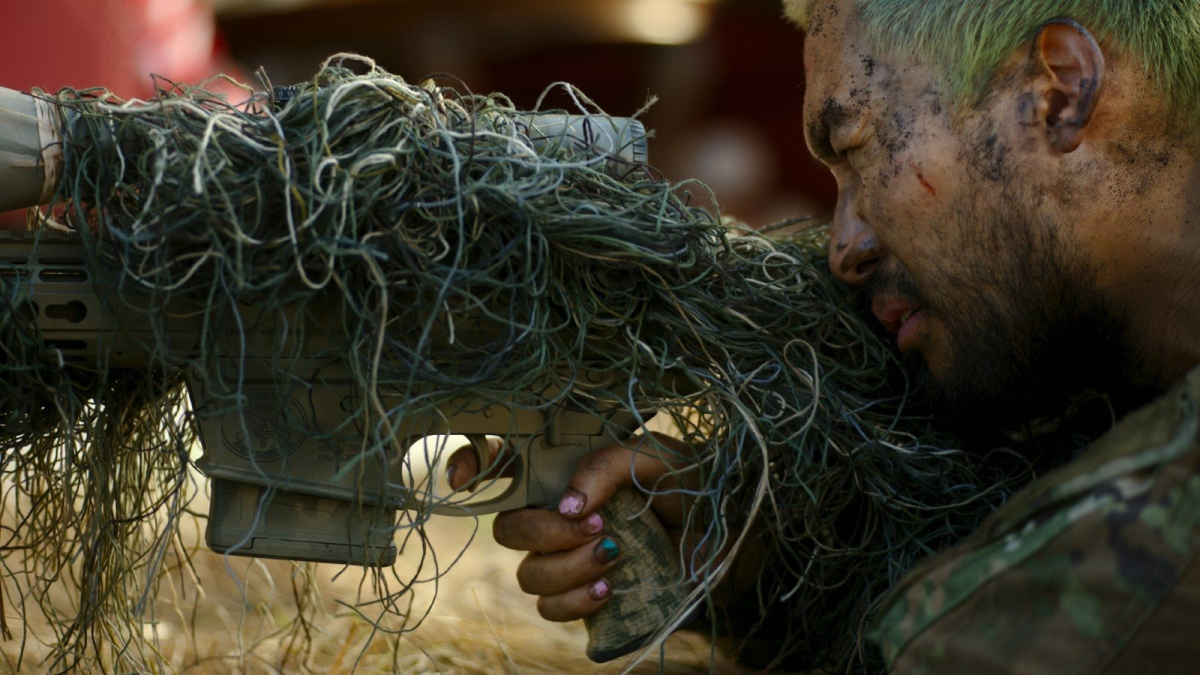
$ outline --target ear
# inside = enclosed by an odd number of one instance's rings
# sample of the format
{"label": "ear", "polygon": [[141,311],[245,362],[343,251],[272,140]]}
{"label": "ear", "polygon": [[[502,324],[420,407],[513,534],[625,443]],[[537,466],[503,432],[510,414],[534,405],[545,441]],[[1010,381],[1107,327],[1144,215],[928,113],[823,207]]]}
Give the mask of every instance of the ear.
{"label": "ear", "polygon": [[1105,67],[1105,59],[1096,41],[1087,29],[1073,20],[1064,18],[1050,21],[1043,26],[1034,44],[1033,64],[1037,72],[1037,122],[1044,127],[1049,145],[1063,154],[1074,151],[1081,143],[1099,102]]}

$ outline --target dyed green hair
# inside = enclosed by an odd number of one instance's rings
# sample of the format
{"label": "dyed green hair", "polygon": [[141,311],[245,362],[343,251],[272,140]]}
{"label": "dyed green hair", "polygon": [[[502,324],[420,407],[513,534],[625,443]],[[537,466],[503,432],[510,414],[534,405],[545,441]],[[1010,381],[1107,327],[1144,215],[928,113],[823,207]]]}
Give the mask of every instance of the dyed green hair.
{"label": "dyed green hair", "polygon": [[[1058,17],[1071,17],[1087,27],[1101,43],[1124,51],[1140,61],[1168,104],[1195,135],[1200,129],[1200,16],[1200,0],[963,0],[855,0],[862,19],[879,48],[894,53],[917,53],[942,73],[958,104],[974,105],[982,100],[988,86],[1009,58],[1027,41],[1032,39],[1044,23]],[[807,30],[817,0],[784,0],[786,16]]]}

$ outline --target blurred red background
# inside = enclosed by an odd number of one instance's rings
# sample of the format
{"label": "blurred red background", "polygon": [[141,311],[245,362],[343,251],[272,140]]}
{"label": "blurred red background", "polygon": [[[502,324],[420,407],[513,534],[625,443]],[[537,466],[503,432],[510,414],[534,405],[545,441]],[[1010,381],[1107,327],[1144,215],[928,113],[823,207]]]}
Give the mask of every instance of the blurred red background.
{"label": "blurred red background", "polygon": [[672,179],[698,178],[712,186],[724,212],[756,225],[829,210],[835,198],[831,178],[807,155],[800,118],[803,92],[802,35],[783,20],[778,0],[237,0],[40,0],[0,3],[0,22],[10,56],[0,63],[0,85],[16,89],[103,86],[126,98],[153,95],[152,72],[174,81],[197,82],[220,70],[244,80],[261,66],[276,86],[306,80],[326,56],[343,50],[366,54],[390,71],[412,80],[437,73],[453,75],[475,92],[504,92],[520,107],[532,107],[542,91],[554,81],[575,83],[612,115],[629,115],[654,95],[660,100],[643,119],[657,134],[650,146],[650,160]]}

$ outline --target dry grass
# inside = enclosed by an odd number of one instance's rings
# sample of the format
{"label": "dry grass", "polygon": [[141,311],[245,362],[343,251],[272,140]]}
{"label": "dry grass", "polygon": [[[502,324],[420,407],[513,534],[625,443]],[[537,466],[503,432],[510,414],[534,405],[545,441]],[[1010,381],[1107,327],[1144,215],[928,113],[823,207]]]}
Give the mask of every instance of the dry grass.
{"label": "dry grass", "polygon": [[[370,595],[360,570],[329,565],[296,565],[286,562],[224,557],[199,546],[192,558],[194,572],[175,564],[143,630],[160,654],[108,665],[108,670],[192,673],[265,673],[386,672],[463,674],[482,673],[617,673],[625,663],[593,664],[583,655],[586,638],[582,623],[551,624],[537,616],[534,599],[518,591],[513,573],[523,554],[501,548],[492,541],[488,519],[482,519],[478,533],[464,555],[440,580],[432,610],[417,629],[398,638],[382,634],[344,604]],[[20,595],[9,578],[4,587],[8,622],[15,639],[0,642],[0,672],[44,673],[54,637],[44,617],[30,612],[25,624],[14,607]],[[708,642],[693,635],[677,635],[668,642],[661,668],[670,673],[733,672],[735,668],[723,661],[711,662]],[[439,518],[428,528],[433,549],[443,556],[463,550],[476,526],[471,519]],[[418,615],[434,600],[432,583],[415,589],[413,610]],[[68,587],[59,583],[53,590],[54,605],[68,613],[74,604]],[[404,551],[396,565],[400,579],[419,562],[415,551]],[[203,523],[187,522],[186,539],[200,544]],[[660,672],[659,658],[651,657],[633,672]],[[298,629],[295,619],[298,607],[307,605],[308,630]]]}

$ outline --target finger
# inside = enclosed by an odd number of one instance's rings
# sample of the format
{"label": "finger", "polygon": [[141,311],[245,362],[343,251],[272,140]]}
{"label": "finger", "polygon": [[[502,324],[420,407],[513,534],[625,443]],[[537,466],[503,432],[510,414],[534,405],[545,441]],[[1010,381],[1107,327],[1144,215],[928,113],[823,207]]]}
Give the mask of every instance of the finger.
{"label": "finger", "polygon": [[634,484],[635,477],[639,486],[651,490],[669,489],[677,484],[671,475],[673,468],[684,465],[689,456],[684,443],[666,436],[653,434],[648,436],[634,436],[622,442],[611,444],[588,454],[579,463],[558,506],[558,512],[569,518],[584,518],[608,501],[617,490]]}
{"label": "finger", "polygon": [[480,471],[477,454],[470,444],[455,450],[447,461],[446,476],[450,487],[455,491],[465,488],[470,492],[484,482],[502,477],[513,477],[515,473],[515,462],[511,461],[511,447],[498,438],[488,436],[486,440],[488,447],[487,470],[482,476],[477,475]]}
{"label": "finger", "polygon": [[607,603],[611,594],[611,590],[606,579],[600,579],[587,586],[579,587],[559,594],[539,597],[537,603],[538,612],[546,620],[558,622],[573,621],[591,616]]}
{"label": "finger", "polygon": [[493,523],[493,535],[497,543],[507,548],[538,553],[547,553],[571,550],[595,540],[607,524],[599,514],[592,514],[581,519],[568,519],[555,512],[541,509],[521,509],[498,514]]}
{"label": "finger", "polygon": [[446,476],[451,489],[456,491],[460,489],[478,473],[478,462],[475,451],[470,446],[464,446],[453,453],[447,462]]}
{"label": "finger", "polygon": [[589,585],[603,576],[619,560],[620,546],[613,537],[604,537],[593,543],[589,543],[572,550],[545,554],[529,554],[517,568],[517,583],[524,592],[536,595],[553,595],[566,592],[572,589]]}

